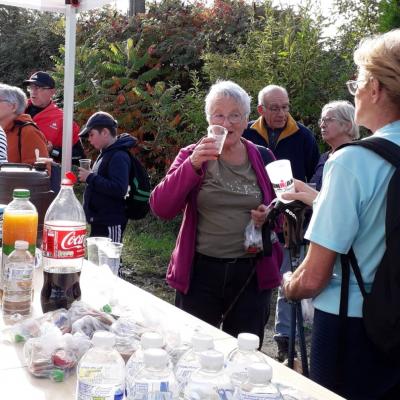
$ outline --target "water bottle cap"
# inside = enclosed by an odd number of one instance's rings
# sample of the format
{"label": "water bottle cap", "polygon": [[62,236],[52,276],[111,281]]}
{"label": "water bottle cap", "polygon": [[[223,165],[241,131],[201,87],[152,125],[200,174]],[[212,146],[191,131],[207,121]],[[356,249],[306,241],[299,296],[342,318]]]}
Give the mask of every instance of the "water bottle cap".
{"label": "water bottle cap", "polygon": [[224,362],[224,357],[223,353],[220,352],[215,350],[207,350],[203,352],[202,352],[200,356],[200,360],[201,368],[208,369],[216,370],[220,370],[223,368]]}
{"label": "water bottle cap", "polygon": [[94,346],[107,347],[113,347],[115,343],[115,336],[113,333],[106,331],[96,331],[93,336],[92,338],[92,342]]}
{"label": "water bottle cap", "polygon": [[258,349],[259,345],[259,337],[256,335],[249,333],[240,333],[237,338],[238,342],[238,346],[240,350],[244,350],[249,351]]}
{"label": "water bottle cap", "polygon": [[13,192],[13,197],[16,198],[28,198],[29,200],[30,194],[30,190],[26,189],[14,189]]}
{"label": "water bottle cap", "polygon": [[70,171],[69,171],[65,173],[65,178],[63,179],[62,180],[61,184],[64,185],[70,186],[74,185],[77,181],[75,174]]}
{"label": "water bottle cap", "polygon": [[27,241],[21,240],[16,240],[15,243],[15,249],[22,250],[27,250],[29,246],[29,243]]}
{"label": "water bottle cap", "polygon": [[158,348],[149,348],[151,349],[146,349],[143,354],[143,358],[145,366],[151,368],[162,369],[166,367],[168,362],[168,355],[166,351],[162,349]]}
{"label": "water bottle cap", "polygon": [[265,363],[253,363],[255,364],[251,364],[248,368],[248,373],[249,381],[255,384],[262,384],[270,382],[272,378],[272,370],[271,366]]}
{"label": "water bottle cap", "polygon": [[163,345],[163,338],[159,333],[155,332],[145,332],[141,337],[140,343],[143,350],[145,350],[151,348],[161,348]]}
{"label": "water bottle cap", "polygon": [[211,335],[205,334],[195,334],[194,336],[193,334],[191,341],[193,348],[194,352],[202,352],[202,351],[214,349],[214,343],[213,338]]}

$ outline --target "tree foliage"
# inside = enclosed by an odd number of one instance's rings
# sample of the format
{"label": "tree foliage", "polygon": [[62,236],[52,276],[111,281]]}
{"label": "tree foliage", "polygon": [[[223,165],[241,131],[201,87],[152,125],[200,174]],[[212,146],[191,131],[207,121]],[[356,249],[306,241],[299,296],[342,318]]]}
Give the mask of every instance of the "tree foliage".
{"label": "tree foliage", "polygon": [[63,23],[60,19],[60,16],[49,13],[42,13],[21,8],[14,7],[0,6],[0,74],[2,82],[13,85],[21,85],[21,82],[34,72],[38,70],[50,70],[54,66],[51,56],[57,54],[59,45],[64,41],[63,34]]}

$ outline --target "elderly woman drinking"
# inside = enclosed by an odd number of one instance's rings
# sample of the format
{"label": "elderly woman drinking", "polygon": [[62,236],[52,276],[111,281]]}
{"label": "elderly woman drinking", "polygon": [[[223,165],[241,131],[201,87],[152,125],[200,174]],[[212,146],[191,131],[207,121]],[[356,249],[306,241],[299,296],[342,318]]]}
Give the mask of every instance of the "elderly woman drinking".
{"label": "elderly woman drinking", "polygon": [[278,242],[273,244],[272,256],[264,256],[247,253],[243,244],[246,225],[253,219],[255,226],[262,226],[267,216],[267,206],[275,196],[270,182],[264,169],[264,164],[259,151],[255,145],[241,137],[247,124],[250,111],[250,97],[241,87],[230,81],[219,81],[211,87],[205,102],[206,120],[213,125],[220,125],[227,129],[227,135],[220,156],[214,139],[205,136],[197,143],[181,149],[166,176],[152,192],[150,203],[154,214],[165,219],[172,219],[183,210],[183,220],[167,272],[167,283],[176,290],[176,306],[235,336],[242,332],[249,332],[258,335],[262,344],[265,325],[267,321],[272,288],[280,284],[279,268],[281,261],[281,251]]}

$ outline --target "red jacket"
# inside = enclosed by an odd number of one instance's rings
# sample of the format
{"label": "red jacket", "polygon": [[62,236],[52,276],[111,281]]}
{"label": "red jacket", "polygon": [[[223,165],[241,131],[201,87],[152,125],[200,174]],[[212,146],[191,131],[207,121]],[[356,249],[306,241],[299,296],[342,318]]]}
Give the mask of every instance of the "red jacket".
{"label": "red jacket", "polygon": [[[62,147],[63,119],[63,110],[58,107],[53,101],[48,106],[38,113],[32,118],[39,128],[43,133],[48,141],[52,143],[53,147]],[[78,135],[80,130],[79,125],[75,122],[73,122],[73,133],[72,144],[75,144],[79,139]],[[28,108],[31,104],[31,100],[28,100]]]}

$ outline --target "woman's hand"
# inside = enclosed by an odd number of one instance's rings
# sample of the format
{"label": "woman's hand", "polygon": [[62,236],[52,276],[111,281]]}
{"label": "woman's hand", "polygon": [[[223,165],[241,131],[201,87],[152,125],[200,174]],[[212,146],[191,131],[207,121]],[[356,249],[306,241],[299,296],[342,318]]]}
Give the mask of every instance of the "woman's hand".
{"label": "woman's hand", "polygon": [[196,171],[200,170],[202,165],[205,161],[214,160],[218,159],[218,150],[215,144],[215,138],[204,137],[195,148],[193,152],[190,157],[191,164]]}
{"label": "woman's hand", "polygon": [[282,195],[282,198],[286,200],[299,200],[308,205],[311,206],[313,202],[317,196],[319,192],[316,190],[312,188],[305,183],[299,180],[295,179],[294,184],[296,192],[294,193],[286,193]]}
{"label": "woman's hand", "polygon": [[264,204],[260,204],[255,210],[251,210],[251,216],[255,226],[259,228],[264,224],[269,211],[267,206],[264,205]]}

